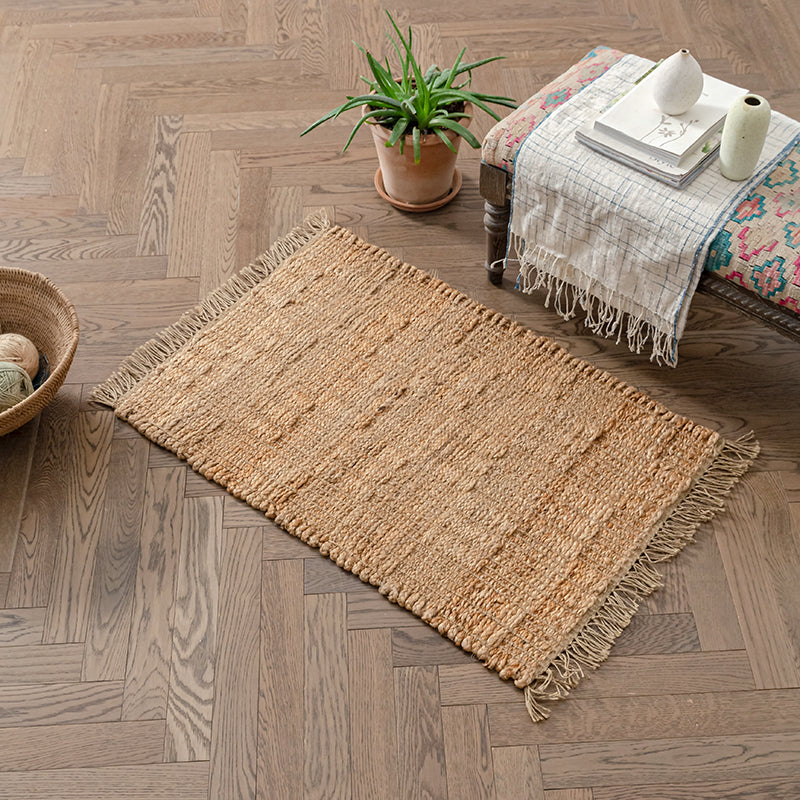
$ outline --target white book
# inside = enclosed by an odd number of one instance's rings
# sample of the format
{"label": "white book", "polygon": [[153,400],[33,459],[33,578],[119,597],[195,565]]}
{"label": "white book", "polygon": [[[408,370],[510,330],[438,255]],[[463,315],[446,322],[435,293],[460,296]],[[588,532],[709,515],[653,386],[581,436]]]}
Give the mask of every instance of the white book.
{"label": "white book", "polygon": [[746,94],[747,90],[704,74],[704,87],[700,98],[690,110],[680,115],[667,115],[660,110],[653,99],[652,87],[659,68],[656,68],[600,115],[594,123],[597,131],[639,150],[677,165],[711,135],[721,130],[727,112],[734,100]]}
{"label": "white book", "polygon": [[693,151],[685,156],[680,166],[650,155],[619,141],[615,138],[604,133],[588,122],[576,131],[576,138],[584,144],[604,155],[678,188],[683,188],[711,163],[718,155],[721,136],[720,132],[713,133]]}

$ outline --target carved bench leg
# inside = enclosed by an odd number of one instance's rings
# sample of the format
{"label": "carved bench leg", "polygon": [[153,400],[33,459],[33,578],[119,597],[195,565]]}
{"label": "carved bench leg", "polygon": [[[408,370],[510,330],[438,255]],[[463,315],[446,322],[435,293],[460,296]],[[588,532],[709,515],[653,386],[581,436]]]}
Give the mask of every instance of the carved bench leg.
{"label": "carved bench leg", "polygon": [[481,161],[479,191],[485,202],[484,225],[487,237],[486,266],[490,282],[495,285],[501,285],[504,266],[503,262],[506,252],[509,220],[510,216],[510,177],[507,172]]}
{"label": "carved bench leg", "polygon": [[486,261],[485,265],[490,281],[493,285],[501,285],[504,269],[504,261],[508,238],[508,226],[510,214],[510,205],[497,206],[487,200],[485,206],[484,225],[487,237]]}

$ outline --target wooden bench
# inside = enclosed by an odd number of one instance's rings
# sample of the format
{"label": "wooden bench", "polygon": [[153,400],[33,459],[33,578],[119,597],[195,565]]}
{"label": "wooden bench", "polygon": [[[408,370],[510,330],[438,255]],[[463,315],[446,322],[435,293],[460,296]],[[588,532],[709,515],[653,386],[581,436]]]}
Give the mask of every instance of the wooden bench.
{"label": "wooden bench", "polygon": [[[523,104],[492,129],[484,141],[483,160],[480,171],[480,194],[485,199],[486,263],[489,279],[495,285],[501,285],[507,247],[511,200],[513,158],[525,135],[553,110],[624,55],[608,48],[597,48]],[[697,289],[718,298],[742,312],[771,326],[792,339],[800,342],[800,314],[787,305],[780,305],[765,298],[752,289],[725,277],[718,271],[704,269]],[[766,255],[778,250],[778,239],[788,240],[786,220],[795,215],[791,209],[782,216],[775,216],[759,221],[761,237],[774,238],[776,244],[765,248]],[[796,293],[790,300],[795,306],[800,295],[800,232],[790,249],[781,241],[783,265],[791,258],[792,264],[797,266]],[[737,269],[753,271],[755,263],[741,261],[728,270],[729,275],[737,273]],[[797,224],[800,231],[800,207],[798,203]],[[733,230],[748,230],[733,223]],[[731,261],[736,262],[737,256],[731,254]]]}

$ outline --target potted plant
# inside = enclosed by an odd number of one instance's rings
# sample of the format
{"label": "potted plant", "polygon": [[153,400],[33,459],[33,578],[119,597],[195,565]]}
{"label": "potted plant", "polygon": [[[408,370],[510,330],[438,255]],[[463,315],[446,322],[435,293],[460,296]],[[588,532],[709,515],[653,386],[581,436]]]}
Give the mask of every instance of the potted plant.
{"label": "potted plant", "polygon": [[472,70],[503,57],[498,56],[462,64],[465,48],[460,51],[452,67],[443,70],[434,64],[423,73],[413,54],[411,27],[405,37],[388,11],[387,15],[398,38],[388,37],[400,61],[399,74],[393,75],[388,59],[382,64],[368,51],[356,44],[366,58],[372,74],[371,78],[360,76],[370,89],[369,93],[347,97],[346,102],[326,114],[303,131],[301,135],[353,108],[362,108],[362,116],[355,124],[343,149],[347,149],[359,128],[366,123],[370,124],[377,150],[380,165],[375,178],[376,189],[396,206],[410,210],[426,210],[440,206],[452,199],[460,185],[455,165],[459,144],[462,138],[473,148],[480,148],[480,141],[467,129],[474,106],[500,120],[499,115],[487,103],[516,108],[514,99],[476,92],[470,89]]}

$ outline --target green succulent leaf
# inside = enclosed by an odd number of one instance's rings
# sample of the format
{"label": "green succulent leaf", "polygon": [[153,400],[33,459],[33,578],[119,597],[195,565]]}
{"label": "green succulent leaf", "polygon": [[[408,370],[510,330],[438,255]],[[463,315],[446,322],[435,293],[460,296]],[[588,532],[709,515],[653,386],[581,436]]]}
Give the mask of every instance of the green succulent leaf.
{"label": "green succulent leaf", "polygon": [[465,49],[461,50],[450,68],[442,69],[433,64],[424,73],[413,54],[413,34],[410,25],[404,34],[390,13],[386,11],[392,29],[388,38],[399,65],[399,71],[393,73],[388,57],[383,64],[368,50],[355,42],[356,47],[364,55],[371,75],[359,77],[370,88],[370,94],[347,96],[345,103],[330,111],[302,131],[302,136],[324,123],[352,109],[365,106],[366,110],[350,132],[344,150],[349,146],[359,128],[366,123],[383,125],[391,130],[386,146],[398,145],[402,153],[406,138],[410,133],[416,164],[421,159],[421,134],[433,133],[455,150],[446,133],[449,129],[459,134],[472,147],[479,148],[480,142],[462,123],[472,116],[461,106],[469,103],[496,119],[501,118],[488,104],[516,108],[516,103],[512,98],[471,91],[472,70],[504,57],[495,56],[468,63],[463,62]]}
{"label": "green succulent leaf", "polygon": [[457,152],[457,148],[451,140],[444,131],[439,128],[433,128],[434,132],[452,152]]}
{"label": "green succulent leaf", "polygon": [[453,131],[460,135],[467,143],[474,148],[480,148],[480,143],[476,137],[464,126],[453,120],[442,118],[437,118],[437,127],[443,127]]}
{"label": "green succulent leaf", "polygon": [[396,123],[393,128],[390,136],[386,143],[387,146],[392,146],[397,143],[400,138],[405,134],[409,124],[409,120],[405,118],[400,118]]}

